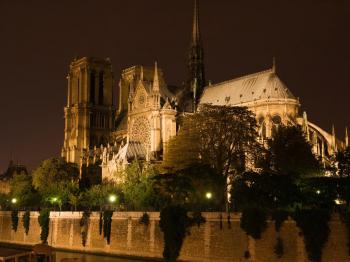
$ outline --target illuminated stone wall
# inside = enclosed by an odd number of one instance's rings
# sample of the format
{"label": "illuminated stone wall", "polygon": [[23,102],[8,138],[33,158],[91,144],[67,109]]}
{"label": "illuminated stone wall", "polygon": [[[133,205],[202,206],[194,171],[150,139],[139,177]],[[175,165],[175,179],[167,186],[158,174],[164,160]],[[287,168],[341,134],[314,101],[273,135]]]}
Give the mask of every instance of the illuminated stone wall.
{"label": "illuminated stone wall", "polygon": [[[249,238],[239,227],[239,215],[231,214],[229,222],[226,214],[222,212],[222,219],[220,223],[220,213],[202,213],[208,221],[203,225],[193,227],[190,235],[186,238],[181,253],[181,259],[188,261],[213,261],[217,262],[226,261],[264,261],[268,262],[279,261],[307,262],[307,256],[304,246],[304,242],[294,221],[288,220],[282,226],[280,233],[284,246],[284,255],[280,259],[276,257],[274,251],[277,235],[274,228],[274,224],[270,222],[260,241]],[[163,236],[159,226],[159,212],[150,213],[150,224],[146,226],[139,223],[139,218],[143,216],[141,212],[115,212],[113,216],[111,236],[111,242],[109,246],[99,233],[99,213],[93,213],[90,218],[86,247],[82,247],[81,232],[79,223],[82,212],[52,212],[50,222],[50,233],[48,239],[49,244],[56,247],[78,251],[103,252],[124,255],[150,257],[161,257],[163,248]],[[0,212],[0,242],[24,244],[35,244],[40,242],[40,228],[37,221],[38,213],[32,211],[29,233],[26,237],[22,224],[21,212],[17,232],[11,231],[11,212]],[[344,224],[340,220],[338,216],[334,216],[330,222],[331,234],[323,252],[323,261],[350,261],[347,251],[347,235]],[[247,260],[244,256],[245,251],[249,251],[251,258]]]}

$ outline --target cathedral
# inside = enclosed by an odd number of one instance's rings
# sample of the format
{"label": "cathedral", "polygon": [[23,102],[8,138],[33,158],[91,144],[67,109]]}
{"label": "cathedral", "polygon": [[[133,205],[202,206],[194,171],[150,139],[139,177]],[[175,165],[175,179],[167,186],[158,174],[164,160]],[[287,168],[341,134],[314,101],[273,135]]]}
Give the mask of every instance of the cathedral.
{"label": "cathedral", "polygon": [[102,178],[118,182],[120,178],[117,175],[126,165],[135,159],[147,161],[161,161],[165,149],[169,140],[176,135],[178,125],[177,120],[179,115],[196,112],[200,104],[207,104],[231,106],[244,106],[255,113],[257,122],[259,126],[259,139],[264,140],[271,137],[273,129],[281,125],[298,125],[302,127],[315,155],[319,156],[325,166],[336,151],[349,145],[347,129],[344,141],[337,139],[335,135],[334,126],[331,134],[308,120],[306,112],[301,112],[301,105],[299,99],[295,97],[277,75],[275,62],[270,69],[215,84],[207,83],[205,79],[203,52],[199,23],[199,17],[197,1],[195,1],[193,25],[188,58],[188,77],[183,86],[178,87],[167,84],[163,71],[156,63],[151,67],[138,65],[122,70],[119,82],[114,76],[110,59],[105,59],[86,57],[72,60],[67,78],[68,86],[67,105],[64,109],[65,126],[64,133],[64,144],[62,150],[62,156],[68,162],[75,162],[81,167],[96,163],[102,166]]}

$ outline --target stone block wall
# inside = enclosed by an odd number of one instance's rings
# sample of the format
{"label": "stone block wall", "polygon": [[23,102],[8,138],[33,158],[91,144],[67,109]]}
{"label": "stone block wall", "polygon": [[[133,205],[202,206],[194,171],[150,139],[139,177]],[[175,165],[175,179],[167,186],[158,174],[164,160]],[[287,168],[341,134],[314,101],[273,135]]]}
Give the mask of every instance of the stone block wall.
{"label": "stone block wall", "polygon": [[[270,222],[261,239],[257,240],[247,236],[240,228],[239,222],[240,218],[239,214],[230,214],[229,221],[226,213],[222,213],[222,220],[220,220],[220,213],[202,213],[207,222],[199,227],[195,226],[191,229],[190,235],[186,237],[181,253],[181,259],[185,261],[209,261],[222,262],[243,261],[272,262],[276,261],[291,262],[308,262],[303,239],[294,221],[289,219],[283,225],[279,233],[275,233],[274,223]],[[149,212],[150,222],[148,226],[138,223],[143,212],[114,212],[112,220],[111,239],[109,246],[99,231],[99,213],[92,213],[90,217],[86,246],[82,247],[81,229],[79,224],[82,212],[50,212],[50,228],[48,240],[49,244],[55,247],[74,251],[103,252],[118,255],[157,258],[161,258],[163,249],[163,235],[159,226],[159,212]],[[11,230],[11,212],[2,211],[0,215],[0,242],[19,244],[35,244],[40,243],[40,227],[38,223],[38,212],[31,212],[30,227],[28,235],[25,234],[22,222],[23,212],[19,213],[19,222],[17,232]],[[330,225],[331,230],[329,239],[323,251],[323,261],[350,261],[347,249],[347,235],[345,227],[338,216],[333,216]],[[283,241],[284,253],[280,259],[274,254],[274,248],[278,235]],[[245,253],[249,250],[250,258],[245,258]]]}

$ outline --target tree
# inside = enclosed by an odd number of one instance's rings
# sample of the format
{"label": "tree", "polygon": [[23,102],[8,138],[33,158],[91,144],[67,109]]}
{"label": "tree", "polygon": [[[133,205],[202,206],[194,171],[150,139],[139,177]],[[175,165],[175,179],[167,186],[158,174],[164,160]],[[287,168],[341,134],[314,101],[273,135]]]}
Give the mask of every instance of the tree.
{"label": "tree", "polygon": [[337,152],[336,156],[336,160],[338,164],[338,169],[337,167],[338,173],[338,175],[341,177],[350,177],[350,146],[348,146],[348,147],[341,151]]}
{"label": "tree", "polygon": [[10,186],[11,190],[10,194],[11,198],[15,198],[17,201],[16,205],[20,208],[23,208],[28,210],[30,208],[35,208],[39,206],[40,200],[40,195],[34,189],[32,185],[32,178],[31,176],[24,173],[19,173],[21,174],[15,174],[11,180],[10,181]]}
{"label": "tree", "polygon": [[217,170],[217,173],[226,178],[233,172],[239,173],[245,170],[246,164],[254,161],[258,153],[261,149],[261,145],[257,141],[257,125],[254,114],[245,107],[213,106],[215,105],[203,104],[198,113],[186,115],[183,119],[178,135],[171,140],[168,148],[165,153],[164,167],[173,170],[180,170],[188,167],[195,163],[207,164]]}
{"label": "tree", "polygon": [[153,184],[154,182],[153,177],[158,173],[153,165],[139,162],[140,161],[134,160],[123,172],[123,183],[121,187],[125,200],[127,207],[132,210],[143,210],[150,209],[154,203],[155,194],[153,190]]}
{"label": "tree", "polygon": [[106,183],[102,183],[104,184],[96,185],[92,186],[90,189],[83,193],[81,204],[84,207],[89,209],[98,208],[99,211],[102,212],[102,209],[108,204],[109,196],[113,194],[117,196],[116,203],[120,202],[121,194],[120,189],[116,187],[112,184]]}
{"label": "tree", "polygon": [[58,205],[61,211],[63,205],[67,204],[71,192],[76,192],[78,189],[78,185],[77,183],[78,179],[79,171],[76,164],[72,163],[68,163],[61,158],[52,158],[44,161],[40,165],[33,173],[33,185],[35,189],[39,191],[45,203],[50,203],[53,205]]}
{"label": "tree", "polygon": [[[189,114],[184,116],[177,136],[170,141],[165,153],[163,167],[171,172],[177,172],[195,165],[207,165],[215,170],[217,175],[225,181],[223,191],[226,192],[226,188],[225,184],[229,176],[234,176],[244,171],[248,164],[254,163],[262,150],[262,146],[257,140],[257,125],[254,114],[245,107],[216,106],[205,104],[200,107],[198,112],[194,114]],[[225,202],[223,198],[222,203]]]}
{"label": "tree", "polygon": [[304,134],[300,127],[296,126],[285,126],[281,125],[274,133],[272,137],[268,142],[268,144],[270,155],[269,164],[271,169],[280,174],[288,175],[297,178],[319,175],[321,170],[319,162],[312,153],[311,146],[306,139]]}

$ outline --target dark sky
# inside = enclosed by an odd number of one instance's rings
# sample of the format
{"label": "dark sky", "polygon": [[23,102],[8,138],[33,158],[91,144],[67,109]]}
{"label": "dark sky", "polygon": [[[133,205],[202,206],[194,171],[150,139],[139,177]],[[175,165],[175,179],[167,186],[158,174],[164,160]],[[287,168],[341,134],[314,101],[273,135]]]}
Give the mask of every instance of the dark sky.
{"label": "dark sky", "polygon": [[[63,108],[65,104],[67,87],[65,79],[70,61],[76,56],[111,57],[116,79],[119,80],[121,69],[137,64],[152,65],[156,59],[165,73],[168,84],[179,84],[185,79],[187,51],[190,37],[193,7],[193,0],[60,0],[54,1],[40,0],[0,0],[0,124],[0,172],[5,170],[11,157],[33,169],[42,160],[59,154],[63,141]],[[272,56],[276,56],[278,74],[296,96],[300,97],[303,107],[308,113],[309,119],[329,131],[333,122],[338,134],[343,136],[345,125],[350,125],[349,109],[350,41],[350,0],[276,0],[272,1],[256,0],[200,0],[201,29],[205,53],[206,75],[213,83],[265,69],[271,66]]]}

